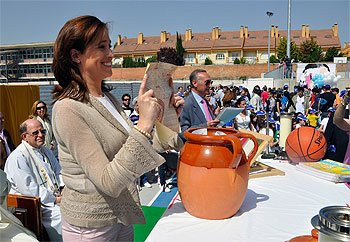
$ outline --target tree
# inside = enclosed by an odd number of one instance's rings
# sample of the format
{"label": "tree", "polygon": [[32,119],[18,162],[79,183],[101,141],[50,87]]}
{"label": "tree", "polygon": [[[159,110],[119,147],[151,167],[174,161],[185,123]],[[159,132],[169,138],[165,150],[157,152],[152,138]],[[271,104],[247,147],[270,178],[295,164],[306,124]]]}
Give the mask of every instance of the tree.
{"label": "tree", "polygon": [[207,65],[212,65],[213,63],[209,57],[206,57],[205,62],[204,64]]}
{"label": "tree", "polygon": [[240,64],[240,59],[239,58],[235,58],[234,63],[235,64]]}
{"label": "tree", "polygon": [[130,68],[141,67],[145,67],[146,65],[145,61],[143,57],[138,58],[138,60],[136,61],[133,60],[132,57],[125,57],[123,61],[123,65],[122,63],[123,68]]}
{"label": "tree", "polygon": [[299,49],[300,55],[300,60],[305,63],[313,63],[321,61],[323,57],[322,51],[321,47],[317,44],[317,41],[312,38],[310,39],[312,40],[307,40],[303,42],[300,46],[300,51]]}
{"label": "tree", "polygon": [[160,49],[157,53],[157,60],[160,62],[164,62],[176,65],[180,65],[182,64],[181,59],[174,48],[166,47],[162,48],[160,48]]}
{"label": "tree", "polygon": [[146,60],[146,65],[147,67],[148,63],[155,62],[157,62],[157,57],[155,56],[153,56],[149,58]]}
{"label": "tree", "polygon": [[123,65],[122,63],[123,68],[135,67],[134,66],[134,65],[133,61],[131,57],[125,57],[123,60]]}
{"label": "tree", "polygon": [[184,65],[184,60],[183,56],[184,58],[185,49],[183,47],[182,43],[182,39],[181,35],[178,34],[178,31],[177,34],[177,38],[176,47],[176,51],[178,55],[180,58],[180,64],[178,65]]}
{"label": "tree", "polygon": [[146,65],[145,61],[143,57],[139,57],[136,63],[135,62],[135,67],[145,67]]}
{"label": "tree", "polygon": [[327,61],[333,61],[334,56],[335,57],[340,57],[344,55],[335,47],[330,47],[332,48],[328,48],[326,52],[324,60]]}
{"label": "tree", "polygon": [[[279,45],[277,48],[277,55],[278,59],[280,59],[284,58],[287,54],[287,39],[285,38],[281,38],[279,44]],[[299,60],[299,52],[296,43],[292,40],[290,44],[290,48],[291,56],[290,55],[291,60]]]}
{"label": "tree", "polygon": [[270,63],[279,63],[279,61],[276,57],[275,55],[271,55],[270,58]]}

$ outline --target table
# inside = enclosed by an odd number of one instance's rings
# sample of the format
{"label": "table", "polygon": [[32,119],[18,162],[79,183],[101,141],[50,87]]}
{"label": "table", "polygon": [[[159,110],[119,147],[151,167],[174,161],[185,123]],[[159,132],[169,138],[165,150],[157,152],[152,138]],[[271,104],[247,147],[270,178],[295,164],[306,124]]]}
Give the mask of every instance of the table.
{"label": "table", "polygon": [[273,176],[253,179],[249,180],[247,195],[240,209],[236,215],[228,219],[222,220],[208,220],[196,218],[186,212],[178,196],[165,212],[148,237],[146,241],[150,242],[157,241],[253,241],[271,242],[269,241],[286,241],[296,236],[303,235],[310,235],[313,228],[310,221],[313,216],[318,214],[319,210],[324,207],[336,205],[343,206],[350,203],[350,190],[344,183],[337,184],[314,177],[296,170],[296,167],[285,161],[265,160],[264,163],[281,170],[285,172],[285,176]]}

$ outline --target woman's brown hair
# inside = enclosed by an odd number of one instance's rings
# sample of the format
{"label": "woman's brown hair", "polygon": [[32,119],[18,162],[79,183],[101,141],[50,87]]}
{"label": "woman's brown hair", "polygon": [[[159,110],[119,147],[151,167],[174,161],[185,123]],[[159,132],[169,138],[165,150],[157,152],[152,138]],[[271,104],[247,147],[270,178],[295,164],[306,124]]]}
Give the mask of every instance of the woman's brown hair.
{"label": "woman's brown hair", "polygon": [[37,105],[41,103],[44,104],[45,108],[45,112],[44,117],[45,119],[49,120],[49,117],[48,110],[47,106],[45,102],[40,100],[38,100],[34,102],[32,106],[31,113],[29,116],[30,119],[33,119],[37,117],[38,116],[37,111]]}
{"label": "woman's brown hair", "polygon": [[[97,18],[93,16],[81,16],[70,20],[63,26],[59,33],[54,46],[54,54],[52,67],[55,78],[59,83],[52,91],[54,102],[65,98],[69,98],[86,103],[89,101],[88,89],[86,83],[81,74],[78,67],[78,64],[73,61],[70,54],[70,50],[75,49],[82,53],[85,51],[89,44],[93,43],[102,31],[107,30],[107,24],[101,21]],[[102,91],[109,91],[108,86],[107,88],[102,81]]]}

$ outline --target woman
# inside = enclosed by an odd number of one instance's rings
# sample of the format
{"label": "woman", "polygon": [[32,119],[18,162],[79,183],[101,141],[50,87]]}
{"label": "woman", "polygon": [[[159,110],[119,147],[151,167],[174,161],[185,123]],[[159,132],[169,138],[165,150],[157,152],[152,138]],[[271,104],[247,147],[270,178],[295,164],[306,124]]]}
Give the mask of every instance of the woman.
{"label": "woman", "polygon": [[250,116],[250,121],[251,119],[250,126],[250,130],[252,130],[254,132],[258,132],[259,128],[258,127],[258,117],[256,113],[251,113]]}
{"label": "woman", "polygon": [[[112,75],[112,62],[113,54],[110,48],[111,44],[106,24],[92,16],[81,16],[68,21],[61,30],[55,42],[53,64],[53,70],[55,77],[59,84],[53,91],[53,96],[55,103],[53,110],[53,128],[59,147],[59,155],[65,187],[61,203],[62,223],[62,236],[65,241],[133,241],[133,224],[145,224],[145,219],[141,209],[138,193],[136,187],[136,179],[143,174],[161,165],[165,160],[156,152],[161,152],[167,149],[174,149],[178,150],[184,145],[176,133],[169,144],[160,144],[156,138],[151,141],[152,137],[151,132],[155,121],[162,111],[162,107],[151,89],[146,91],[147,76],[143,79],[138,96],[139,114],[139,122],[134,127],[116,99],[108,91],[107,87],[102,80]],[[184,103],[183,99],[177,96],[174,102],[176,107]],[[177,107],[178,115],[181,109]]]}
{"label": "woman", "polygon": [[57,154],[56,147],[56,142],[55,138],[53,134],[51,122],[49,118],[48,109],[46,103],[40,100],[38,100],[33,103],[32,109],[32,113],[29,117],[29,118],[38,120],[42,125],[45,130],[46,130],[45,141],[44,145],[49,149],[50,149]]}
{"label": "woman", "polygon": [[250,127],[250,115],[249,111],[246,110],[246,101],[244,97],[240,97],[235,104],[237,108],[244,108],[244,110],[236,116],[234,124],[235,129],[239,129],[238,130],[242,129],[251,130]]}

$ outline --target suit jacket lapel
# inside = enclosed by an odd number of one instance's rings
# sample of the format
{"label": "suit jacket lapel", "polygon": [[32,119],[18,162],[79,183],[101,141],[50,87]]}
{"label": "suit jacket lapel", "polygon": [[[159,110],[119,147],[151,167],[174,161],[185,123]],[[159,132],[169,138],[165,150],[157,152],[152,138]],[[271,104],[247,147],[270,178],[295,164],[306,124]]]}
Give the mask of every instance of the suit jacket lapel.
{"label": "suit jacket lapel", "polygon": [[[128,132],[117,120],[107,109],[100,101],[90,94],[89,93],[90,103],[102,116],[106,118],[107,122],[108,120],[112,125],[118,129],[127,136],[130,134]],[[132,126],[132,124],[130,120],[126,114],[124,112],[122,108],[116,99],[109,93],[104,93],[112,102],[118,111],[130,126]]]}

